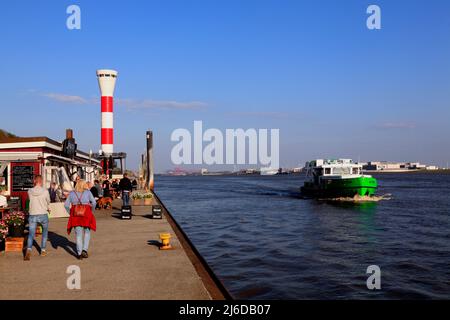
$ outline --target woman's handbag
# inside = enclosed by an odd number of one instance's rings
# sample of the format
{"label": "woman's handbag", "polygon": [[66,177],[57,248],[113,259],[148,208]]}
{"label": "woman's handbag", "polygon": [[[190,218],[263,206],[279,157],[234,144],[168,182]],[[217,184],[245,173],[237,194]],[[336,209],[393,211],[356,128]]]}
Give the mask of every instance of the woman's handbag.
{"label": "woman's handbag", "polygon": [[74,205],[73,208],[73,216],[76,217],[84,217],[86,213],[88,205],[82,204],[81,199],[82,197],[84,192],[81,194],[81,198],[79,197],[78,196],[77,192],[74,192],[77,198],[78,198],[79,204]]}

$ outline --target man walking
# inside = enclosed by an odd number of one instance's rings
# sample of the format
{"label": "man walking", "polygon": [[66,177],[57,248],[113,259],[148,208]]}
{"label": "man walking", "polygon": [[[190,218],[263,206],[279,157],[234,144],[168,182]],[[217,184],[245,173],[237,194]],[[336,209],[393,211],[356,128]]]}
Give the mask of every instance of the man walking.
{"label": "man walking", "polygon": [[41,175],[37,175],[34,180],[34,188],[28,190],[29,204],[29,233],[28,237],[26,253],[24,257],[24,261],[30,261],[32,248],[37,226],[38,223],[42,225],[42,235],[41,252],[41,256],[46,256],[46,245],[48,234],[48,223],[49,225],[48,213],[50,201],[50,196],[48,190],[43,187],[43,180]]}
{"label": "man walking", "polygon": [[50,188],[48,189],[50,197],[50,199],[51,203],[55,203],[60,201],[59,198],[57,184],[54,182],[52,182]]}
{"label": "man walking", "polygon": [[125,173],[119,183],[119,187],[122,192],[122,194],[123,206],[127,206],[129,205],[130,195],[133,189],[132,184],[129,178],[128,177],[127,173]]}

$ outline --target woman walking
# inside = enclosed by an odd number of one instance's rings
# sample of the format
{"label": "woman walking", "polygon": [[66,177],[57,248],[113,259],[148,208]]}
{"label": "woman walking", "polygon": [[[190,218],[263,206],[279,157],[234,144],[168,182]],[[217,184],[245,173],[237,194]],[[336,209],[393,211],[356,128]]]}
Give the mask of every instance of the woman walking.
{"label": "woman walking", "polygon": [[68,234],[70,234],[73,227],[74,229],[75,227],[77,251],[77,258],[79,259],[88,258],[88,252],[91,230],[96,231],[96,220],[93,214],[96,206],[96,201],[88,188],[87,183],[83,180],[79,180],[75,186],[75,190],[70,193],[65,203],[65,207],[70,213],[67,229]]}

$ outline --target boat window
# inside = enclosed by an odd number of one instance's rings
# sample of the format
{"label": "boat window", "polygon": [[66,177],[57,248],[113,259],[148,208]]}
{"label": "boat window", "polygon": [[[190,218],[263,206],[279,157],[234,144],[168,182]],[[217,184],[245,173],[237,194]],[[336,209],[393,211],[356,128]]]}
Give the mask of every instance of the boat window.
{"label": "boat window", "polygon": [[325,168],[325,173],[326,175],[330,175],[331,173],[331,168]]}
{"label": "boat window", "polygon": [[358,168],[353,168],[352,173],[354,174],[358,174],[359,173],[358,170],[359,172]]}
{"label": "boat window", "polygon": [[334,168],[333,169],[333,174],[336,175],[349,175],[351,171],[349,167],[336,167]]}
{"label": "boat window", "polygon": [[319,176],[323,175],[323,168],[315,168],[313,171],[313,175],[315,176]]}

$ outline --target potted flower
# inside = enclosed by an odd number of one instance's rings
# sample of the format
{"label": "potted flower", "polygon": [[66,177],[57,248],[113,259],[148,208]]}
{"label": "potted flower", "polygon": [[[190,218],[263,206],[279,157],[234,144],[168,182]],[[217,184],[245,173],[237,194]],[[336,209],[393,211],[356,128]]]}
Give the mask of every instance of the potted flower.
{"label": "potted flower", "polygon": [[136,192],[132,194],[133,205],[138,206],[138,205],[142,205],[144,200],[143,197],[144,196],[140,193]]}
{"label": "potted flower", "polygon": [[8,235],[8,225],[2,220],[0,220],[0,251],[3,251],[4,245],[4,241]]}
{"label": "potted flower", "polygon": [[14,211],[4,215],[4,221],[7,225],[9,230],[9,235],[12,237],[22,237],[24,233],[25,225],[25,216],[24,212],[20,211]]}
{"label": "potted flower", "polygon": [[144,205],[148,206],[152,204],[152,200],[153,196],[151,193],[146,193],[143,195],[144,201]]}

